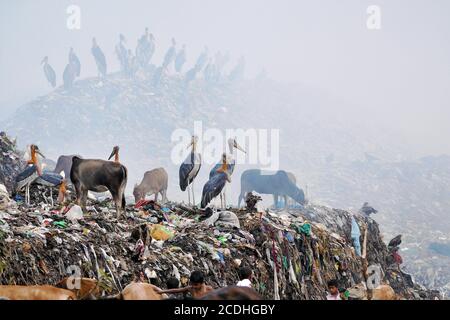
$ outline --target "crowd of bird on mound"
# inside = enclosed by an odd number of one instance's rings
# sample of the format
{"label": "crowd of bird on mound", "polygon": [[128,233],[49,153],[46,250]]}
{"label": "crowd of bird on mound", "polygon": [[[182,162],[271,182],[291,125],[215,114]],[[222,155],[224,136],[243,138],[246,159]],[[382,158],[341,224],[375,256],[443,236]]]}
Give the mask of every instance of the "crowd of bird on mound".
{"label": "crowd of bird on mound", "polygon": [[[37,145],[32,144],[30,148],[30,158],[27,166],[16,178],[15,193],[25,190],[25,203],[30,204],[30,186],[34,184],[49,187],[51,201],[53,202],[53,188],[59,187],[58,202],[64,202],[67,183],[73,184],[76,194],[76,203],[85,209],[89,191],[101,193],[109,191],[115,204],[118,219],[126,205],[124,192],[127,184],[128,170],[119,160],[119,147],[115,146],[107,160],[97,159],[85,159],[78,155],[60,155],[53,171],[43,171],[38,157],[44,157]],[[276,205],[279,197],[284,197],[284,204],[286,207],[288,196],[300,205],[305,204],[305,196],[303,190],[296,185],[295,177],[281,169],[273,174],[266,174],[258,169],[250,169],[243,172],[241,176],[241,191],[238,202],[238,207],[247,194],[254,192],[273,195]],[[203,210],[208,206],[213,206],[212,199],[220,199],[220,208],[226,208],[227,204],[225,190],[226,184],[231,182],[231,176],[236,165],[235,159],[237,150],[246,153],[244,149],[240,146],[235,137],[228,140],[229,153],[224,152],[218,162],[210,171],[208,181],[204,184],[200,205]],[[146,196],[154,196],[156,202],[160,194],[162,198],[162,203],[167,202],[168,174],[164,168],[156,168],[145,173],[140,184],[134,186],[133,194],[137,205],[141,201],[145,201]],[[195,206],[194,182],[202,166],[202,159],[201,154],[197,152],[198,137],[193,135],[188,146],[191,150],[179,169],[179,186],[182,191],[188,191],[188,203]]]}
{"label": "crowd of bird on mound", "polygon": [[[144,34],[138,39],[138,43],[134,55],[132,50],[126,48],[126,37],[122,34],[119,35],[119,43],[115,46],[115,51],[121,67],[121,71],[132,78],[138,70],[148,70],[156,48],[154,36],[146,28]],[[225,65],[229,62],[230,58],[229,54],[223,54],[219,51],[215,54],[214,58],[210,57],[208,47],[205,46],[203,51],[198,58],[192,68],[184,74],[184,78],[187,83],[195,79],[199,72],[203,71],[205,80],[209,82],[216,82],[221,79]],[[154,85],[158,84],[162,76],[169,68],[173,64],[174,68],[177,73],[182,73],[187,60],[186,53],[186,45],[183,45],[178,51],[176,40],[172,37],[172,45],[167,51],[160,66],[156,68],[153,79]],[[81,63],[73,48],[70,49],[68,62],[63,72],[63,83],[65,89],[71,89],[76,78],[80,76],[81,70]],[[98,44],[96,38],[93,38],[91,52],[95,60],[99,77],[106,77],[107,73],[107,60],[104,53]],[[56,86],[56,74],[49,62],[48,55],[41,61],[46,78],[54,89]],[[226,77],[231,81],[239,79],[243,76],[245,68],[245,60],[242,55],[236,65]]]}

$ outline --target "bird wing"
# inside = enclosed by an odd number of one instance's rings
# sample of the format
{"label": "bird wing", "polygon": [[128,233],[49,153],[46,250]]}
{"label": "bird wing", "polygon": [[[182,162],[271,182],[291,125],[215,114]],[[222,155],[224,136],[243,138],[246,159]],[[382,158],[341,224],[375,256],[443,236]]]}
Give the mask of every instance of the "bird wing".
{"label": "bird wing", "polygon": [[64,178],[60,175],[60,174],[48,171],[46,171],[34,181],[34,183],[47,186],[57,186],[61,184]]}
{"label": "bird wing", "polygon": [[179,170],[179,174],[180,190],[185,191],[187,187],[196,177],[201,167],[201,158],[200,154],[195,154],[191,152],[185,160],[181,165]]}
{"label": "bird wing", "polygon": [[211,200],[221,193],[226,183],[227,179],[227,175],[224,173],[219,173],[211,178],[204,186],[202,194],[201,207],[204,208],[211,202]]}
{"label": "bird wing", "polygon": [[180,189],[184,192],[189,184],[189,180],[188,177],[190,172],[191,172],[194,167],[194,164],[189,162],[186,162],[186,161],[182,163],[179,170],[179,177]]}
{"label": "bird wing", "polygon": [[23,187],[29,183],[33,182],[39,176],[36,165],[30,165],[32,166],[27,166],[23,171],[16,176],[16,191],[20,191]]}

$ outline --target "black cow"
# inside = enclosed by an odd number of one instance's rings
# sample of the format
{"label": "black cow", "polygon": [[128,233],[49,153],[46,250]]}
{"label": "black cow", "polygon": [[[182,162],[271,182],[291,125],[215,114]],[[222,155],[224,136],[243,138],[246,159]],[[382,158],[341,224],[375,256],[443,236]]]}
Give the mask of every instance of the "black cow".
{"label": "black cow", "polygon": [[72,182],[75,188],[77,197],[77,204],[81,205],[83,209],[85,209],[88,191],[101,192],[110,191],[116,206],[117,214],[117,218],[119,218],[121,209],[125,209],[125,198],[124,193],[127,181],[127,168],[123,165],[117,162],[108,161],[96,159],[82,159],[76,156],[72,157],[72,166],[70,176]]}

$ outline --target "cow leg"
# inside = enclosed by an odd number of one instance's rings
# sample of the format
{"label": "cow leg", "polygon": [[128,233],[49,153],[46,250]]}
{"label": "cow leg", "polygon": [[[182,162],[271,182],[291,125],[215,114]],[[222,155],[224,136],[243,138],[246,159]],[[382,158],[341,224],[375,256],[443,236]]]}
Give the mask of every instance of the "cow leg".
{"label": "cow leg", "polygon": [[76,204],[80,206],[81,206],[81,202],[82,194],[81,184],[78,182],[73,182],[74,188],[75,186],[76,196]]}
{"label": "cow leg", "polygon": [[83,211],[86,211],[86,207],[88,194],[88,189],[87,189],[83,187],[81,189],[81,206]]}
{"label": "cow leg", "polygon": [[120,217],[120,210],[122,201],[122,197],[120,195],[119,197],[119,192],[114,189],[116,188],[112,188],[109,190],[113,198],[114,204],[115,202],[116,212],[116,216],[118,220]]}
{"label": "cow leg", "polygon": [[284,195],[284,200],[285,204],[284,202],[284,208],[287,209],[288,207],[288,199],[287,195]]}
{"label": "cow leg", "polygon": [[155,197],[154,201],[157,202],[158,192],[155,192]]}
{"label": "cow leg", "polygon": [[279,202],[278,194],[273,194],[274,202],[274,206],[276,210],[278,207],[278,200]]}
{"label": "cow leg", "polygon": [[166,194],[166,190],[163,190],[159,193],[161,193],[162,200],[162,204],[165,204],[167,201]]}

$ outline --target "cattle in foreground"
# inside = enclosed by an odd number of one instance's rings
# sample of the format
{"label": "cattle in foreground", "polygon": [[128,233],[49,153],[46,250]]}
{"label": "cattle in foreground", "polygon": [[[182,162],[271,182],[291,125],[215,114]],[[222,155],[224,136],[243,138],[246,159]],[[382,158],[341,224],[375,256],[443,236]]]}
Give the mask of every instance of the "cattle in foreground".
{"label": "cattle in foreground", "polygon": [[9,285],[0,285],[0,297],[4,299],[13,300],[76,300],[76,295],[72,291],[48,285],[35,285],[31,286]]}

